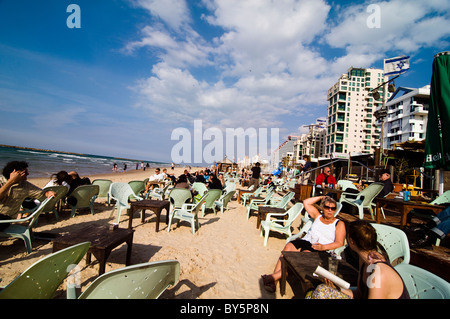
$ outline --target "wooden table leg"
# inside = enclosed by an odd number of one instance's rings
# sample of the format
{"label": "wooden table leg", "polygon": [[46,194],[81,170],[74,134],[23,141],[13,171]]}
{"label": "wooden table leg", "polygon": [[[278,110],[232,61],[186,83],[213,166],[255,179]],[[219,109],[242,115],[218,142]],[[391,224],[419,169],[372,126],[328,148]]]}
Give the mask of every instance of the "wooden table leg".
{"label": "wooden table leg", "polygon": [[381,205],[378,201],[376,204],[376,223],[380,224],[381,222]]}
{"label": "wooden table leg", "polygon": [[159,232],[159,225],[160,221],[161,209],[157,209],[155,212],[156,216],[156,232]]}
{"label": "wooden table leg", "polygon": [[129,211],[129,218],[128,229],[132,229],[132,221],[135,211],[135,209],[132,205],[131,208],[127,211]]}
{"label": "wooden table leg", "polygon": [[287,272],[287,267],[285,259],[281,256],[280,258],[281,264],[281,270],[280,289],[280,293],[282,297],[285,293],[286,286]]}
{"label": "wooden table leg", "polygon": [[143,224],[145,220],[145,213],[146,209],[142,209],[141,218],[141,223]]}
{"label": "wooden table leg", "polygon": [[129,266],[131,263],[132,244],[133,242],[133,234],[131,234],[130,238],[126,241],[127,245],[126,265],[127,266]]}

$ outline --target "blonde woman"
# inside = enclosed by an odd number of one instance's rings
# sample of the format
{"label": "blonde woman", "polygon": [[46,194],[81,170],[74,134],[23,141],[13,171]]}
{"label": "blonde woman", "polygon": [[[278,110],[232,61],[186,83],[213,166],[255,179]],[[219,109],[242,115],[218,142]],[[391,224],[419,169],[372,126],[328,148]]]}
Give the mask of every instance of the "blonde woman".
{"label": "blonde woman", "polygon": [[[314,220],[313,224],[307,234],[302,238],[296,239],[286,244],[283,251],[322,251],[333,250],[344,245],[346,233],[345,224],[334,216],[335,212],[337,208],[336,201],[330,197],[326,196],[319,196],[306,199],[303,202],[305,209],[309,215]],[[266,290],[270,292],[275,292],[276,284],[281,279],[281,262],[279,258],[272,274],[262,276],[263,283]],[[323,210],[323,214],[319,211]],[[316,204],[320,202],[319,206]]]}

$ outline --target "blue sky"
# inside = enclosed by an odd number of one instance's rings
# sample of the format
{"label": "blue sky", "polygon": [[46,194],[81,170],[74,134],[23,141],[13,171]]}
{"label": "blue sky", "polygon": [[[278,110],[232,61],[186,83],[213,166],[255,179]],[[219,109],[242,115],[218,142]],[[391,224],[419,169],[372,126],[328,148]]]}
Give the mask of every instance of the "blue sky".
{"label": "blue sky", "polygon": [[[0,144],[14,145],[138,159],[171,162],[171,150],[177,142],[171,139],[172,132],[179,127],[192,131],[194,120],[202,120],[203,128],[280,128],[280,142],[288,135],[299,135],[307,125],[326,115],[326,91],[350,67],[383,67],[383,59],[405,54],[411,56],[411,69],[396,81],[397,86],[420,87],[430,83],[433,54],[450,49],[450,2],[446,0],[421,1],[417,0],[366,1],[278,0],[205,0],[201,1],[165,0],[0,0]],[[67,19],[72,12],[66,12],[71,3],[80,7],[81,28],[68,28]],[[380,28],[368,28],[367,20],[372,13],[366,10],[371,3],[380,7]]]}

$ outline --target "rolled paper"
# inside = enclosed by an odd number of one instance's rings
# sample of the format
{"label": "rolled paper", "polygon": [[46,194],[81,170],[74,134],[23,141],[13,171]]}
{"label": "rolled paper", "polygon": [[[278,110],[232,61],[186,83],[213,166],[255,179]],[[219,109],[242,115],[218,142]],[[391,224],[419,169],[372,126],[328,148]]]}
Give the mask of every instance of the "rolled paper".
{"label": "rolled paper", "polygon": [[315,269],[314,275],[320,276],[328,279],[334,283],[336,285],[342,289],[349,289],[350,285],[350,283],[349,283],[335,275],[320,266],[317,266],[316,271]]}

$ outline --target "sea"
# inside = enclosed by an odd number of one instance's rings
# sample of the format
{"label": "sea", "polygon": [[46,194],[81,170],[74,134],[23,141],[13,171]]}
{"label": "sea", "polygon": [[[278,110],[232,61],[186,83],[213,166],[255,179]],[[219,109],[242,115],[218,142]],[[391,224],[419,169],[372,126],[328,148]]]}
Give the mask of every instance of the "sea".
{"label": "sea", "polygon": [[7,163],[11,161],[25,161],[28,163],[29,177],[32,178],[50,177],[60,171],[77,171],[80,176],[85,177],[96,174],[105,174],[112,173],[113,164],[116,163],[118,168],[118,172],[123,172],[124,163],[127,165],[127,170],[135,170],[137,165],[141,168],[141,163],[149,164],[150,169],[159,166],[168,165],[168,163],[157,162],[153,161],[118,158],[98,155],[71,153],[49,150],[44,150],[2,145],[0,148],[0,172]]}

